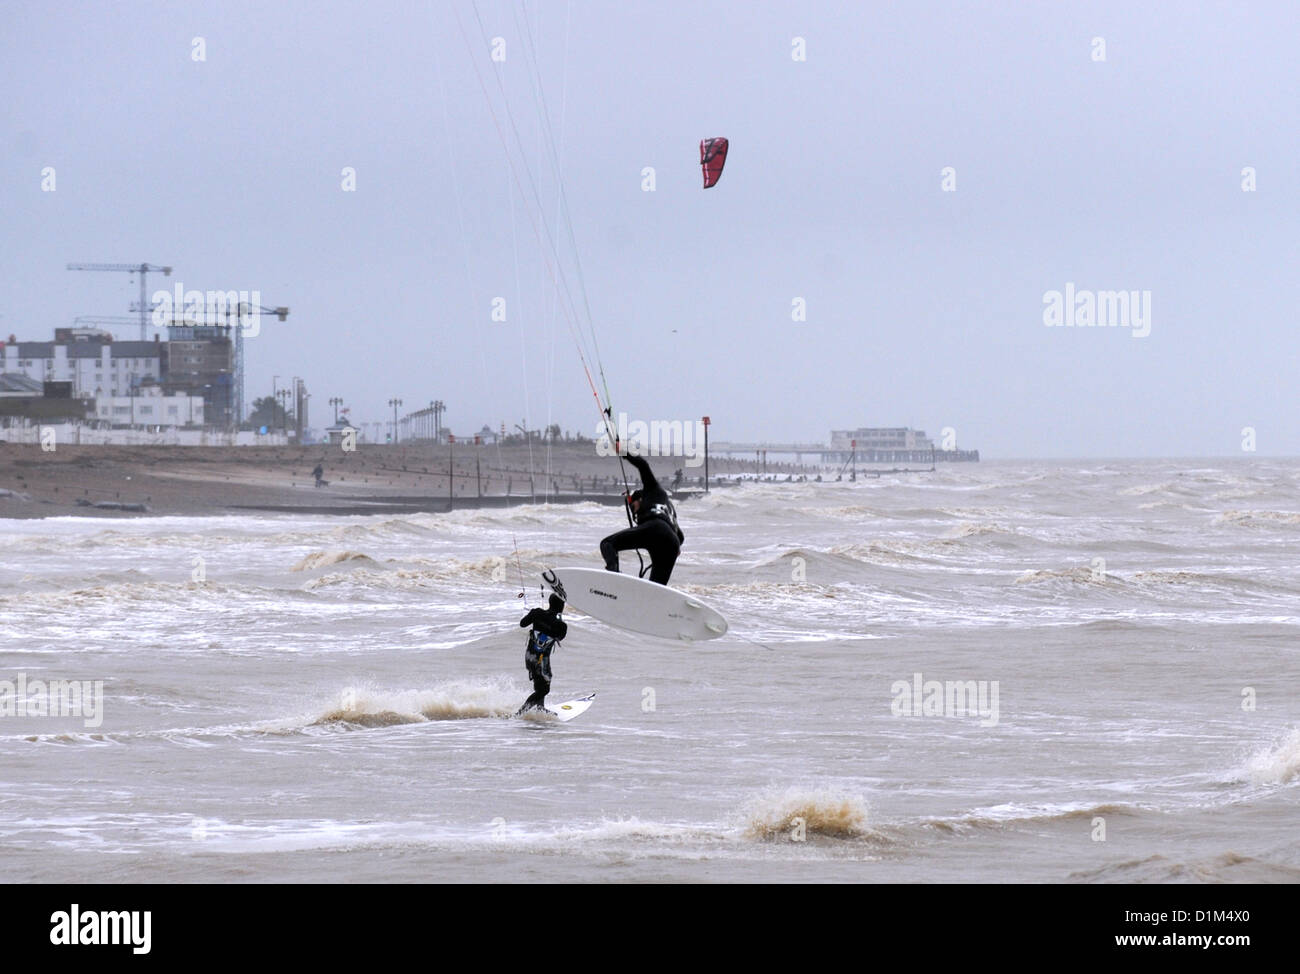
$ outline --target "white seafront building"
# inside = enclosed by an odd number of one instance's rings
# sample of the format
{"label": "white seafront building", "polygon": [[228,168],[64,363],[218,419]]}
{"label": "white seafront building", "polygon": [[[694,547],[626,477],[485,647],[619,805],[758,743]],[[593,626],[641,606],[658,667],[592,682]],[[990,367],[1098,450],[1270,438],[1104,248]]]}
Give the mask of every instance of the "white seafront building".
{"label": "white seafront building", "polygon": [[101,428],[122,427],[184,428],[204,425],[204,396],[178,392],[168,394],[160,384],[164,367],[163,344],[159,341],[114,341],[109,333],[95,329],[59,329],[53,342],[23,342],[12,339],[0,344],[0,394],[11,396],[42,397],[48,383],[66,384],[65,397],[89,404],[85,418]]}
{"label": "white seafront building", "polygon": [[121,426],[193,427],[203,425],[204,409],[204,397],[180,394],[165,395],[161,386],[151,383],[140,387],[133,395],[95,396],[94,401],[94,418],[100,425]]}
{"label": "white seafront building", "polygon": [[93,399],[99,396],[129,395],[131,388],[141,386],[146,380],[161,381],[163,368],[163,346],[161,341],[113,341],[109,333],[93,329],[58,329],[55,341],[30,342],[14,340],[12,336],[0,346],[0,372],[25,375],[40,382],[71,382],[73,398]]}

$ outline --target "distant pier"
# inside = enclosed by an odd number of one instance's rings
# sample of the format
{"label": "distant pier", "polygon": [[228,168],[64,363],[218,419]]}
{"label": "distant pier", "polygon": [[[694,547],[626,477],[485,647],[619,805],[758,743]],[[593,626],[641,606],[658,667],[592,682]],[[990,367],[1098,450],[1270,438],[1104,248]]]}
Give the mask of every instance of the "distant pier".
{"label": "distant pier", "polygon": [[948,450],[923,448],[880,449],[859,447],[856,451],[829,447],[824,444],[765,442],[715,442],[710,444],[710,454],[729,456],[793,455],[802,461],[805,456],[816,456],[821,464],[841,464],[855,458],[860,463],[901,463],[978,462],[980,458],[979,450]]}

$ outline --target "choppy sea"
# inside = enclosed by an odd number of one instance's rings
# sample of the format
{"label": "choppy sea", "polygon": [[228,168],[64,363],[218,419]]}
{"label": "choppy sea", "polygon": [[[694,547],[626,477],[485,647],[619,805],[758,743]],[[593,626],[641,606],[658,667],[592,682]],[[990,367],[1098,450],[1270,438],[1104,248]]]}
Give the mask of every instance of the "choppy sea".
{"label": "choppy sea", "polygon": [[244,516],[0,521],[0,842],[11,881],[410,881],[1298,882],[1300,873],[1300,460],[986,462],[837,483],[747,483],[679,504],[687,542],[672,581],[726,614],[733,634],[710,643],[674,644],[624,633],[569,612],[570,635],[555,655],[552,702],[596,690],[596,705],[573,723],[511,718],[528,692],[519,617],[539,601],[538,572],[552,564],[599,564],[598,539],[619,527],[617,510],[595,505],[531,506],[397,517]]}

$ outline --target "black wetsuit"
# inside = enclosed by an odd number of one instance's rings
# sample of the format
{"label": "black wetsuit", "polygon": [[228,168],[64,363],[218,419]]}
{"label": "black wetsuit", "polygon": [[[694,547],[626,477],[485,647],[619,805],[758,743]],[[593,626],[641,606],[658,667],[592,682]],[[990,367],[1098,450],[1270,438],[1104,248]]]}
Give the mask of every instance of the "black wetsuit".
{"label": "black wetsuit", "polygon": [[657,480],[643,457],[628,456],[628,460],[640,473],[643,487],[631,495],[631,499],[640,501],[635,525],[607,537],[601,541],[600,548],[607,570],[619,571],[618,552],[630,549],[644,549],[651,555],[650,581],[667,585],[685,537],[677,524],[676,513],[667,492]]}
{"label": "black wetsuit", "polygon": [[549,691],[552,676],[549,657],[555,648],[567,635],[567,625],[560,617],[564,604],[559,596],[551,595],[548,609],[534,608],[520,620],[520,627],[532,626],[525,654],[526,669],[532,682],[534,691],[520,708],[519,714],[531,709],[544,709],[545,697]]}

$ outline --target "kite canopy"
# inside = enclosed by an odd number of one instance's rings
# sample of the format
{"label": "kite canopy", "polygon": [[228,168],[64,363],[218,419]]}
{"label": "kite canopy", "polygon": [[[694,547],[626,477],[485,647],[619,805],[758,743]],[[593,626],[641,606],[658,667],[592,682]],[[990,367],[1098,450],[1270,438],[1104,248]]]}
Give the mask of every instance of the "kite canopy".
{"label": "kite canopy", "polygon": [[700,144],[700,154],[704,188],[709,188],[715,185],[721,176],[725,163],[729,144],[727,139],[722,137],[703,139]]}

